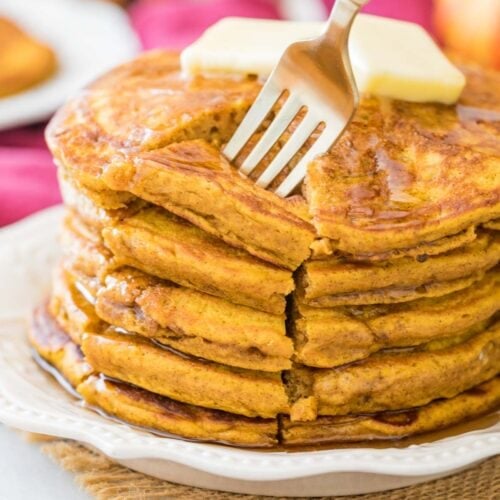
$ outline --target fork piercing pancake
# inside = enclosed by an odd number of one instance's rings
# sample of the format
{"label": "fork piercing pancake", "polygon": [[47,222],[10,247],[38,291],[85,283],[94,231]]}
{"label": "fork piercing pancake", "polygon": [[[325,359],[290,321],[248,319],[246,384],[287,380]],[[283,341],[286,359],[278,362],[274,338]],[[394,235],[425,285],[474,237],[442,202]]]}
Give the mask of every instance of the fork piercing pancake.
{"label": "fork piercing pancake", "polygon": [[116,418],[157,432],[180,435],[188,439],[220,442],[240,446],[263,447],[304,445],[334,442],[350,442],[401,438],[443,428],[479,416],[495,409],[500,403],[500,381],[498,377],[451,398],[438,400],[425,406],[404,411],[344,417],[320,417],[312,422],[292,422],[287,416],[280,416],[276,419],[250,418],[182,403],[123,382],[107,378],[93,371],[85,361],[82,353],[50,315],[45,307],[40,307],[35,313],[30,330],[30,339],[42,358],[51,364],[75,389],[88,405]]}
{"label": "fork piercing pancake", "polygon": [[[254,76],[228,75],[186,78],[180,71],[178,54],[155,50],[113,70],[68,101],[52,119],[45,134],[57,168],[66,211],[60,237],[61,256],[46,305],[36,312],[30,338],[36,352],[64,376],[92,408],[135,425],[188,438],[259,447],[400,438],[443,428],[497,409],[500,402],[500,230],[500,75],[474,68],[462,68],[468,83],[457,104],[412,103],[364,95],[352,122],[332,150],[311,160],[304,183],[285,200],[253,183],[304,117],[299,115],[247,179],[237,170],[266,129],[263,124],[231,164],[221,152],[261,89],[262,82]],[[311,136],[287,167],[289,172],[318,136]],[[284,102],[280,98],[264,122],[269,124]]]}
{"label": "fork piercing pancake", "polygon": [[[304,187],[312,223],[321,237],[331,239],[339,250],[351,254],[382,253],[389,250],[410,248],[424,242],[432,242],[500,216],[500,183],[498,147],[499,126],[494,113],[500,110],[495,89],[500,83],[499,73],[477,75],[477,70],[462,68],[467,78],[471,76],[460,100],[456,105],[405,102],[364,96],[352,124],[330,153],[315,160],[310,166]],[[183,216],[221,234],[219,210],[226,203],[234,205],[236,181],[220,194],[227,199],[204,207],[202,213],[189,213],[201,205],[193,200],[180,203],[174,187],[158,182],[152,194],[147,179],[150,172],[137,167],[145,157],[160,159],[166,146],[197,138],[218,147],[231,136],[261,87],[255,78],[234,76],[188,80],[182,78],[177,55],[156,50],[122,66],[100,79],[61,109],[48,127],[47,138],[54,157],[80,185],[101,194],[100,198],[106,203],[104,193],[110,193],[106,208],[118,208],[146,191],[148,200],[156,204],[167,204],[170,210],[182,210]],[[155,171],[176,168],[176,177],[192,178],[197,168],[203,170],[203,162],[193,161],[181,154],[164,166],[154,165]],[[248,225],[230,240],[249,247],[255,235],[248,235]],[[292,230],[287,237],[295,242],[300,232]],[[256,201],[265,194],[255,195],[248,195]],[[486,108],[490,113],[473,112]],[[181,166],[190,163],[189,171]],[[129,179],[136,172],[137,180]]]}
{"label": "fork piercing pancake", "polygon": [[[294,270],[309,256],[309,248],[315,237],[315,230],[308,221],[307,208],[304,203],[302,213],[294,207],[294,203],[283,199],[272,193],[259,188],[250,180],[238,174],[216,148],[203,141],[187,141],[144,154],[136,158],[133,163],[115,164],[106,169],[103,178],[109,180],[108,185],[117,190],[132,192],[140,198],[161,206],[227,242],[271,263]],[[186,184],[190,186],[189,192],[185,188]]]}
{"label": "fork piercing pancake", "polygon": [[0,16],[0,98],[26,90],[44,81],[53,75],[57,68],[57,60],[54,51],[49,47],[30,36],[8,19]]}

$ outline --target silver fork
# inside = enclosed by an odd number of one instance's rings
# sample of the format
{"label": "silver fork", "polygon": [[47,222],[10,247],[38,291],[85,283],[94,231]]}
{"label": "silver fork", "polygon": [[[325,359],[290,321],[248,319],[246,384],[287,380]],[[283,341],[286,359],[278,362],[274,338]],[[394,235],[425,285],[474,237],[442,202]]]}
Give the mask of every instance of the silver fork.
{"label": "silver fork", "polygon": [[305,108],[305,115],[291,136],[255,183],[265,189],[287,165],[319,125],[324,125],[315,142],[275,191],[280,196],[285,197],[304,179],[308,165],[314,157],[329,150],[351,120],[358,103],[358,95],[348,55],[347,44],[351,25],[358,11],[369,0],[337,0],[322,35],[314,39],[291,44],[286,50],[255,101],[238,128],[224,149],[225,156],[232,162],[264,120],[281,96],[288,91],[286,99],[270,125],[239,168],[242,173],[249,175],[289,126],[298,113]]}

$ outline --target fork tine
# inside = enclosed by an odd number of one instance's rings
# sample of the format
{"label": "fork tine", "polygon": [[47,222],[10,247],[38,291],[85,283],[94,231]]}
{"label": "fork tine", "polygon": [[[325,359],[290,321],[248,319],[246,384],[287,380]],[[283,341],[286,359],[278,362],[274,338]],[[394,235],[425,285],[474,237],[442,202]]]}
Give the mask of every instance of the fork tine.
{"label": "fork tine", "polygon": [[312,114],[308,111],[297,128],[286,143],[256,182],[256,184],[264,188],[268,186],[281,171],[285,166],[293,157],[308,139],[319,123]]}
{"label": "fork tine", "polygon": [[282,89],[280,88],[270,78],[264,86],[260,93],[226,146],[223,152],[229,161],[233,161],[238,154],[265,118],[282,93]]}
{"label": "fork tine", "polygon": [[287,128],[298,113],[302,105],[299,100],[290,95],[263,135],[239,168],[241,172],[247,175],[252,172],[265,155],[271,148]]}
{"label": "fork tine", "polygon": [[280,197],[287,197],[293,190],[306,176],[308,164],[318,155],[327,152],[334,143],[343,130],[343,127],[326,127],[310,149],[307,152],[300,161],[275,191]]}

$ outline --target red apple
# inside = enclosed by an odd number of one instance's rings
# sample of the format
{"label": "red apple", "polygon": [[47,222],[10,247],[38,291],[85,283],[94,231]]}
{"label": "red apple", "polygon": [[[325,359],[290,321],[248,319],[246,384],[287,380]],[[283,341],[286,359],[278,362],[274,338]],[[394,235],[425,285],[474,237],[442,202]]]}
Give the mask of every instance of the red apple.
{"label": "red apple", "polygon": [[473,61],[485,66],[500,69],[500,0],[435,0],[434,11],[434,22],[437,35],[445,48],[465,59]]}

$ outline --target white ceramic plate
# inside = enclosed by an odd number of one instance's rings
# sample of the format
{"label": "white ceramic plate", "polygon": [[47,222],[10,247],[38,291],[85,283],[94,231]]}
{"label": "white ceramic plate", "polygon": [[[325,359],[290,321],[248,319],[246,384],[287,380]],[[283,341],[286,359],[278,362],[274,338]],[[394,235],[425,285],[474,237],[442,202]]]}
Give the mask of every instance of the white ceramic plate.
{"label": "white ceramic plate", "polygon": [[49,117],[68,97],[103,73],[115,66],[133,57],[139,51],[139,42],[128,21],[126,13],[113,4],[100,0],[0,0],[0,15],[10,18],[28,32],[51,46],[58,56],[59,69],[54,76],[37,86],[15,95],[0,98],[0,130],[43,120]]}
{"label": "white ceramic plate", "polygon": [[405,486],[449,474],[500,452],[500,424],[426,444],[399,448],[374,449],[364,448],[289,453],[281,452],[260,452],[158,437],[103,417],[84,408],[37,367],[31,359],[30,349],[26,340],[26,319],[36,303],[43,299],[49,285],[51,269],[57,257],[57,228],[63,210],[56,206],[7,229],[0,230],[0,422],[25,430],[74,439],[88,444],[129,467],[169,480],[190,485],[246,493],[287,496],[309,496],[357,494]]}

